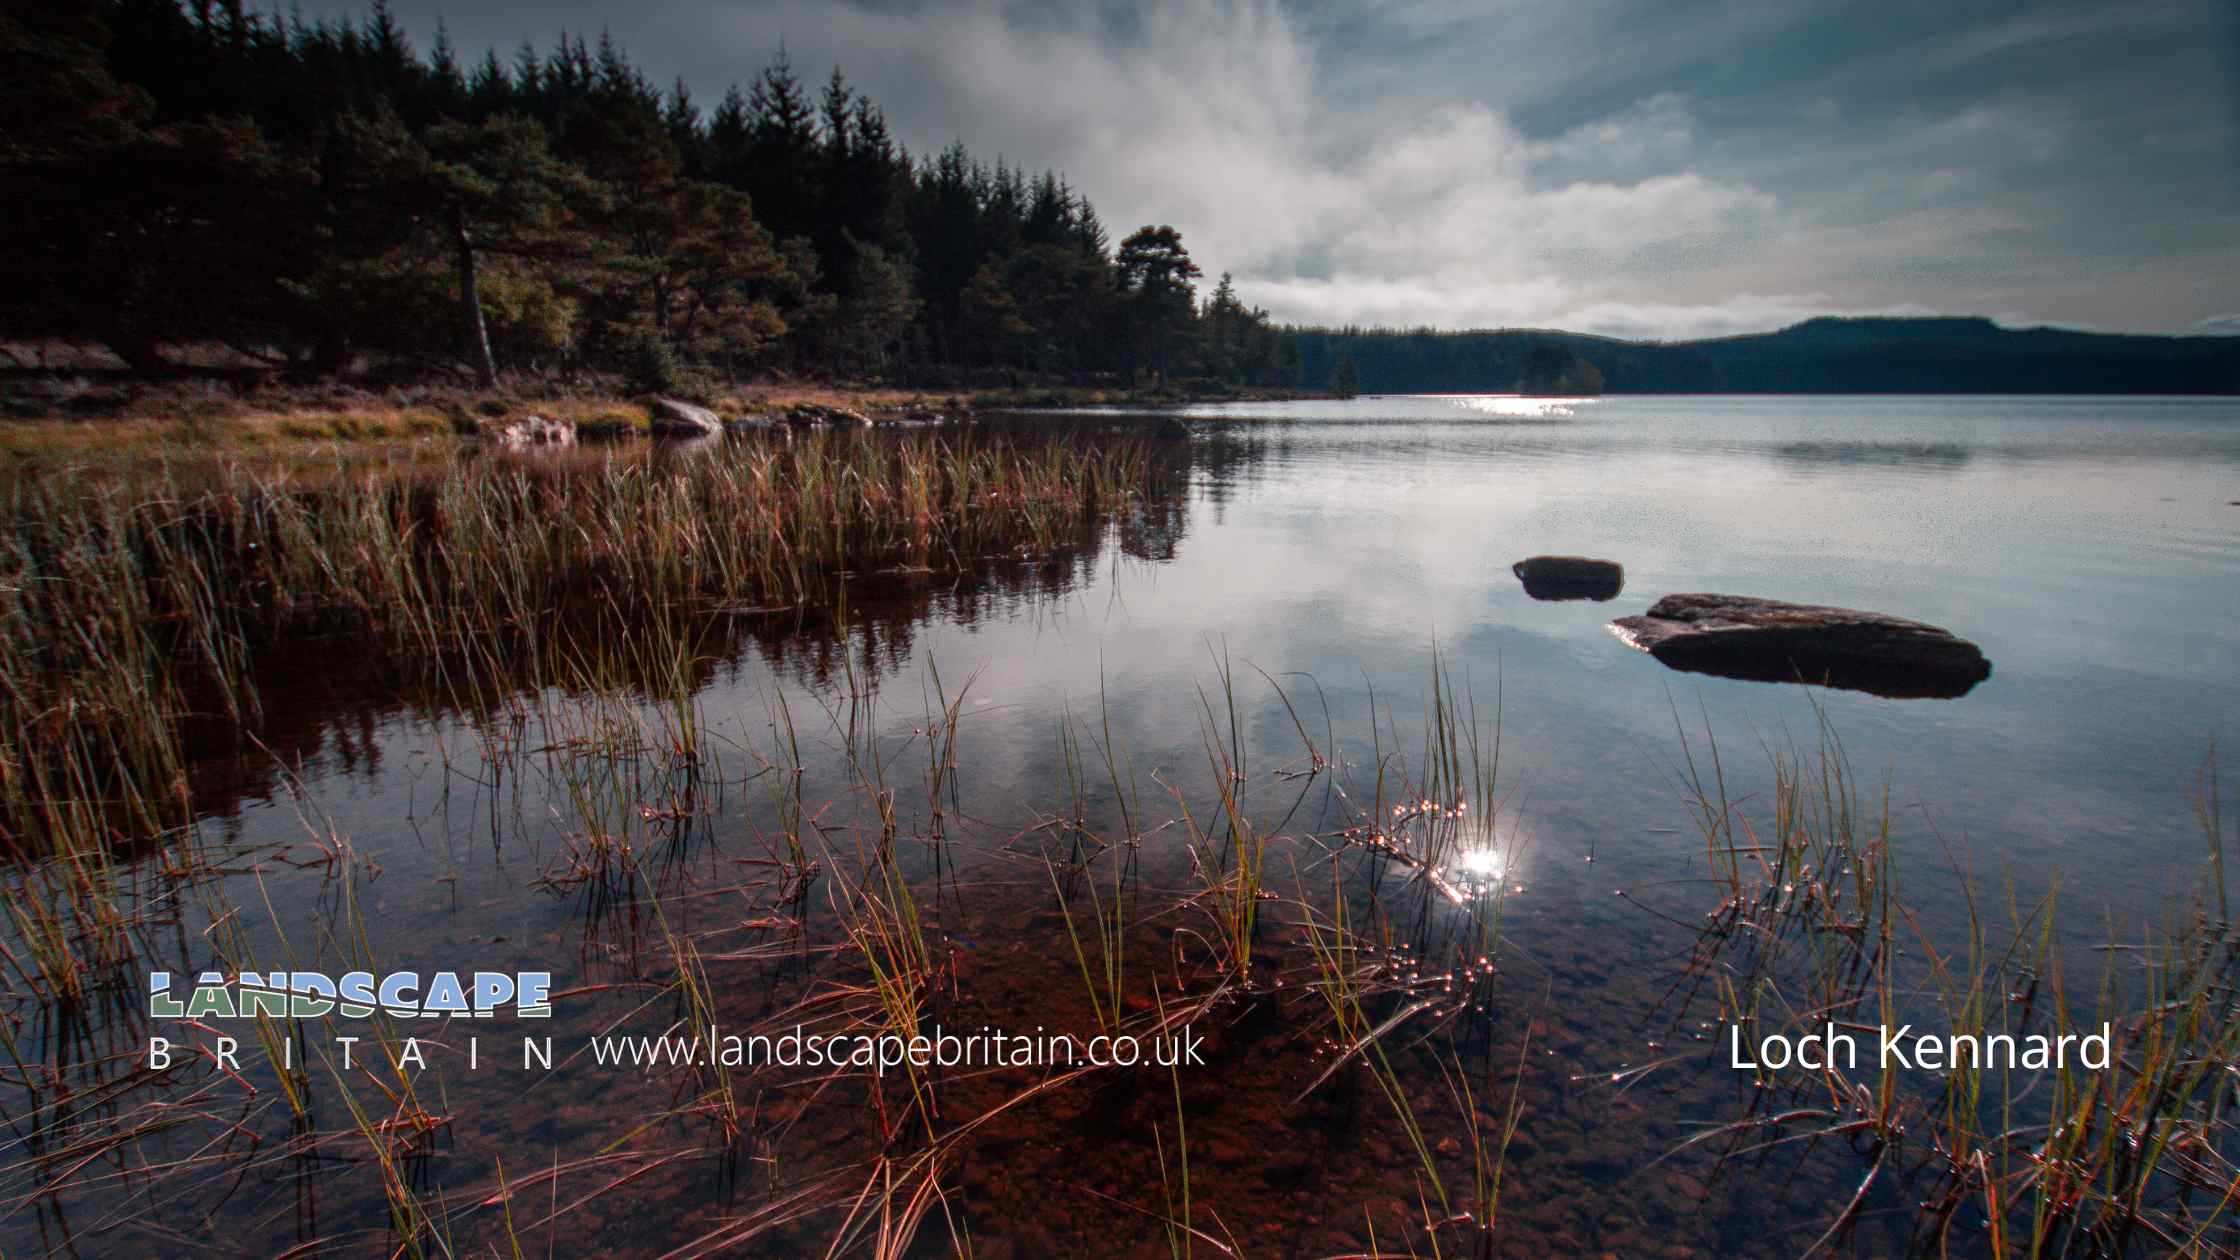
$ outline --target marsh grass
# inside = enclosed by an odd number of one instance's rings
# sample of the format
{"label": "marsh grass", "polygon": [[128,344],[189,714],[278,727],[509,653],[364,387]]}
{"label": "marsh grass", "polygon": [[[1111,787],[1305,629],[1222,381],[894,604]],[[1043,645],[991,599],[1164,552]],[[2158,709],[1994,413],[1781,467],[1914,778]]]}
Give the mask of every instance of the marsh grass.
{"label": "marsh grass", "polygon": [[[429,1200],[421,1187],[447,1108],[393,1060],[344,1074],[298,1060],[273,1071],[271,1099],[229,1119],[225,1094],[249,1083],[220,1072],[181,1090],[170,1073],[132,1068],[144,969],[168,951],[144,938],[156,927],[179,928],[196,889],[222,966],[257,965],[244,911],[219,895],[241,871],[206,862],[194,840],[185,730],[232,731],[251,748],[264,711],[261,658],[274,645],[308,635],[381,656],[401,679],[421,679],[470,714],[484,765],[443,769],[472,777],[495,817],[504,785],[540,775],[562,839],[547,881],[582,892],[587,935],[611,915],[651,924],[653,936],[614,942],[673,999],[677,1025],[711,1036],[720,1004],[711,956],[668,889],[724,791],[726,745],[701,710],[711,615],[844,599],[848,577],[869,570],[958,570],[1078,547],[1165,475],[1142,447],[830,435],[752,444],[673,466],[619,454],[550,469],[485,458],[458,464],[354,456],[327,464],[165,463],[134,477],[16,479],[0,492],[0,850],[0,963],[12,992],[0,1031],[23,1100],[14,1155],[0,1173],[10,1208],[60,1216],[65,1199],[100,1186],[133,1186],[174,1199],[206,1174],[237,1175],[245,1155],[219,1154],[133,1169],[127,1154],[189,1127],[247,1134],[275,1102],[294,1133],[261,1160],[318,1160],[353,1132],[388,1204],[398,1254],[452,1254],[455,1204]],[[897,817],[875,749],[862,769],[886,822],[834,898],[839,926],[871,975],[856,1017],[910,1029],[936,997],[942,971],[895,849]],[[779,692],[776,758],[756,754],[783,834],[783,901],[799,911],[831,847],[802,788],[807,759]],[[925,832],[936,845],[960,812],[956,747],[964,698],[934,680],[926,730]],[[676,1117],[710,1116],[727,1152],[757,1125],[749,1099],[720,1063],[672,1108]],[[312,862],[344,878],[333,908],[344,929],[321,953],[370,959],[373,940],[347,885],[355,855],[331,826],[311,842]],[[888,1123],[936,1139],[932,1081],[912,1078],[906,1110]],[[261,1016],[243,1034],[268,1056],[301,1029]],[[347,1118],[341,1135],[316,1124],[338,1104]]]}
{"label": "marsh grass", "polygon": [[[1057,853],[1045,848],[1041,858],[1064,920],[1069,945],[1099,1027],[1108,1032],[1118,1029],[1126,1019],[1127,957],[1131,923],[1130,904],[1139,894],[1132,884],[1141,837],[1136,830],[1141,798],[1126,756],[1112,739],[1108,705],[1100,688],[1100,737],[1095,744],[1106,773],[1111,807],[1119,822],[1118,834],[1109,834],[1093,822],[1087,760],[1082,752],[1082,725],[1068,711],[1060,714],[1055,740],[1060,753],[1058,793],[1062,811],[1045,818],[1040,827],[1060,838]],[[1088,903],[1086,918],[1094,963],[1075,907],[1085,897]],[[1109,883],[1094,870],[1099,857],[1110,865]]]}
{"label": "marsh grass", "polygon": [[1327,1008],[1334,1032],[1334,1054],[1328,1066],[1300,1095],[1301,1100],[1345,1067],[1358,1059],[1388,1102],[1423,1176],[1418,1184],[1437,1197],[1441,1219],[1450,1214],[1448,1192],[1421,1120],[1416,1114],[1400,1070],[1385,1044],[1386,1037],[1415,1017],[1439,1005],[1434,998],[1416,998],[1383,1019],[1374,1019],[1365,1004],[1367,989],[1363,981],[1358,939],[1349,924],[1347,891],[1340,882],[1331,895],[1331,919],[1325,926],[1311,917],[1306,920],[1307,939],[1320,980],[1317,990]]}
{"label": "marsh grass", "polygon": [[493,457],[436,467],[351,461],[270,471],[227,462],[118,479],[58,477],[10,482],[0,504],[0,846],[37,853],[175,825],[185,810],[180,722],[199,711],[250,724],[259,710],[250,662],[262,646],[284,637],[359,635],[399,656],[441,662],[477,646],[512,660],[568,610],[595,609],[624,625],[685,600],[709,607],[791,607],[829,598],[846,574],[866,569],[955,570],[997,557],[1044,556],[1073,545],[1159,479],[1148,449],[1121,441],[1100,447],[820,433],[801,440],[734,443],[712,457],[673,463],[621,452],[549,469]]}
{"label": "marsh grass", "polygon": [[[1819,706],[1813,742],[1767,748],[1772,789],[1762,800],[1732,799],[1715,744],[1700,758],[1684,750],[1679,781],[1698,823],[1719,902],[1709,911],[1675,993],[1678,1012],[1710,993],[1721,1027],[1796,1035],[1832,1026],[1860,1034],[1869,1049],[1859,1065],[1760,1074],[1743,1119],[1708,1126],[1679,1149],[1717,1146],[1722,1164],[1785,1149],[1806,1153],[1839,1143],[1858,1153],[1863,1170],[1810,1251],[1835,1243],[1877,1196],[1916,1199],[1909,1255],[1980,1249],[1997,1256],[2240,1255],[2240,1139],[2232,1065],[2240,1056],[2240,939],[2227,915],[2221,812],[2213,756],[2201,775],[2202,862],[2165,915],[2137,940],[2109,939],[2098,977],[2072,989],[2084,945],[2058,931],[2059,885],[2027,898],[2007,879],[1998,898],[1985,898],[1972,871],[1948,855],[1950,882],[1965,907],[1957,930],[1940,931],[1900,897],[1889,788],[1865,792]],[[1910,1024],[1983,1045],[2111,1028],[2114,1060],[2105,1072],[2083,1066],[2075,1053],[2043,1071],[1989,1063],[1964,1053],[1940,1073],[1913,1073],[1874,1054],[1878,1030]]]}
{"label": "marsh grass", "polygon": [[1193,808],[1190,793],[1177,783],[1168,785],[1193,858],[1205,884],[1198,898],[1211,912],[1220,968],[1242,985],[1251,986],[1261,904],[1264,898],[1264,868],[1271,832],[1254,813],[1249,802],[1249,753],[1237,700],[1235,671],[1226,651],[1209,647],[1222,709],[1216,714],[1213,697],[1201,683],[1197,690],[1209,795],[1201,807]]}

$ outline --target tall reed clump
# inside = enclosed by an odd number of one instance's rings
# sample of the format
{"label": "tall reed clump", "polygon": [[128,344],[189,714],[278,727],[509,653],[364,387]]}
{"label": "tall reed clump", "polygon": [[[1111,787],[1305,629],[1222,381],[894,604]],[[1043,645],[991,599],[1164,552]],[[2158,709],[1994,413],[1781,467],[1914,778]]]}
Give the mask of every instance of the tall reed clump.
{"label": "tall reed clump", "polygon": [[1045,555],[1080,543],[1160,478],[1149,448],[1128,442],[1035,445],[968,437],[823,434],[800,440],[736,443],[702,457],[673,461],[626,453],[544,467],[490,457],[443,466],[333,458],[280,471],[170,465],[122,480],[53,477],[0,488],[0,849],[40,853],[148,835],[180,820],[185,794],[180,725],[190,714],[251,721],[259,708],[251,662],[260,645],[304,634],[362,635],[395,653],[486,659],[492,639],[534,640],[567,610],[592,609],[627,619],[676,604],[794,606],[826,596],[846,571],[960,569],[998,556]]}
{"label": "tall reed clump", "polygon": [[[1912,1232],[1919,1255],[1980,1248],[1993,1255],[2240,1255],[2240,1239],[2240,933],[2229,915],[2222,814],[2213,756],[2201,782],[2204,859],[2164,916],[2141,939],[2104,945],[2102,974],[2080,993],[2069,982],[2088,941],[2063,940],[2056,926],[2057,887],[2031,899],[2012,887],[1988,906],[1966,868],[1951,872],[1964,914],[1951,930],[1899,900],[1888,792],[1863,793],[1822,711],[1813,752],[1773,751],[1770,809],[1730,799],[1716,752],[1682,772],[1724,901],[1711,912],[1678,993],[1714,992],[1721,1026],[1735,1025],[1739,1041],[1833,1028],[1860,1035],[1865,1051],[1856,1067],[1841,1060],[1811,1071],[1760,1071],[1743,1119],[1707,1128],[1683,1146],[1720,1145],[1737,1158],[1780,1148],[1826,1150],[1834,1138],[1858,1153],[1865,1167],[1812,1252],[1860,1219],[1871,1194],[1903,1178],[1919,1212]],[[1911,1026],[1950,1046],[1950,1061],[1919,1072],[1875,1052],[1879,1030]],[[2091,1063],[2081,1045],[2033,1065],[2027,1047],[2106,1033],[2108,1063]]]}
{"label": "tall reed clump", "polygon": [[1253,949],[1258,940],[1265,862],[1272,831],[1250,812],[1248,798],[1248,745],[1236,696],[1236,678],[1225,650],[1213,656],[1223,707],[1218,716],[1204,687],[1199,688],[1201,732],[1212,796],[1205,811],[1193,810],[1185,793],[1170,785],[1194,864],[1207,884],[1201,896],[1214,921],[1214,938],[1223,969],[1247,985],[1252,983]]}

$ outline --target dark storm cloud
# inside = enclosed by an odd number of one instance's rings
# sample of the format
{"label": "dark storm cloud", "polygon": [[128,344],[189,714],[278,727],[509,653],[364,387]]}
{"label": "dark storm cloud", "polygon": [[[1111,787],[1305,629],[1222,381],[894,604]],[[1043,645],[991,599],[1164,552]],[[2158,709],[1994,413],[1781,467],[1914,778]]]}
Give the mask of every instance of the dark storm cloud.
{"label": "dark storm cloud", "polygon": [[660,80],[682,77],[704,104],[755,72],[783,44],[806,78],[839,64],[886,107],[903,139],[922,152],[962,137],[980,154],[1064,170],[1116,224],[1176,222],[1208,268],[1234,270],[1242,293],[1288,319],[1439,324],[1553,324],[1644,336],[1759,329],[1823,310],[1957,311],[2087,326],[2228,330],[2240,265],[2240,7],[2214,0],[2069,3],[1591,0],[1530,4],[1434,0],[1276,4],[1261,0],[1160,0],[1144,5],[657,0],[462,5],[393,0],[424,46],[440,11],[463,54],[609,30]]}

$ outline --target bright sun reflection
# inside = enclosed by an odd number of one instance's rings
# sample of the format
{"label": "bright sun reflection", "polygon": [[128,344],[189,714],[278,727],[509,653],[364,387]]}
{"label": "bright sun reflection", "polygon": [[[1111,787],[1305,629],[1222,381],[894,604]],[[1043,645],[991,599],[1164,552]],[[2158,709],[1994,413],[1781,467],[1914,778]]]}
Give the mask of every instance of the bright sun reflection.
{"label": "bright sun reflection", "polygon": [[1568,398],[1468,395],[1446,396],[1457,405],[1476,411],[1506,418],[1560,418],[1576,416],[1578,406],[1593,400],[1584,398]]}
{"label": "bright sun reflection", "polygon": [[1457,857],[1451,868],[1456,877],[1467,882],[1483,884],[1497,883],[1503,878],[1506,866],[1504,859],[1497,850],[1489,848],[1467,850]]}

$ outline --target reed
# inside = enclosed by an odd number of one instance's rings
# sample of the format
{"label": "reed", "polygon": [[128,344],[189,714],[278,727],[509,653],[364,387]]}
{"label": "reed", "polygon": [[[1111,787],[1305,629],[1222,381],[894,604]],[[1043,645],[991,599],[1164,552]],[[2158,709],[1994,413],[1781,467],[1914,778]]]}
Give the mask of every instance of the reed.
{"label": "reed", "polygon": [[[1071,714],[1060,714],[1056,738],[1061,757],[1059,793],[1064,813],[1046,818],[1043,825],[1062,837],[1063,860],[1045,850],[1042,860],[1065,923],[1069,943],[1099,1027],[1107,1032],[1117,1029],[1124,1019],[1130,891],[1127,880],[1133,867],[1137,841],[1133,831],[1134,785],[1121,786],[1119,765],[1123,759],[1113,748],[1106,718],[1103,757],[1122,826],[1122,835],[1110,837],[1091,824],[1089,797],[1079,731]],[[1094,939],[1095,960],[1093,964],[1074,907],[1085,894],[1088,904],[1087,920]],[[1111,871],[1109,888],[1101,886],[1093,863],[1100,857],[1108,858]]]}
{"label": "reed", "polygon": [[1448,1193],[1433,1152],[1433,1145],[1415,1111],[1398,1065],[1387,1051],[1384,1039],[1416,1016],[1438,1004],[1434,999],[1416,999],[1381,1019],[1371,1017],[1366,1002],[1370,990],[1363,977],[1362,947],[1350,925],[1347,890],[1334,866],[1330,916],[1326,924],[1310,914],[1305,920],[1307,939],[1319,979],[1316,988],[1331,1019],[1333,1056],[1329,1065],[1299,1096],[1303,1099],[1349,1064],[1360,1062],[1388,1102],[1421,1172],[1419,1184],[1437,1198],[1440,1220],[1451,1214]]}
{"label": "reed", "polygon": [[1243,985],[1253,984],[1253,948],[1257,939],[1265,860],[1270,836],[1253,816],[1248,805],[1248,749],[1237,704],[1235,672],[1225,651],[1213,651],[1209,644],[1223,707],[1218,715],[1203,684],[1197,690],[1201,719],[1201,739],[1213,796],[1201,814],[1178,785],[1169,785],[1194,859],[1206,883],[1200,898],[1211,908],[1222,969]]}
{"label": "reed", "polygon": [[0,490],[0,839],[0,845],[34,853],[106,841],[118,829],[144,833],[177,820],[184,793],[178,725],[193,713],[214,712],[239,725],[258,713],[254,663],[263,644],[307,634],[359,634],[395,653],[438,659],[484,643],[536,640],[572,610],[596,609],[619,629],[682,600],[705,608],[794,606],[826,598],[847,571],[947,568],[1068,548],[1164,475],[1142,445],[1020,445],[999,439],[820,434],[800,441],[742,442],[685,462],[617,452],[547,469],[493,457],[434,467],[419,459],[303,461],[280,469],[170,464],[123,480],[84,476],[13,480]]}
{"label": "reed", "polygon": [[[899,869],[891,848],[882,847],[867,854],[859,850],[859,873],[853,881],[837,881],[830,897],[833,911],[867,977],[878,1029],[907,1044],[932,1022],[931,1011],[940,993],[943,971],[928,943],[916,895]],[[937,1138],[934,1085],[930,1071],[906,1060],[902,1065],[911,1107],[900,1118],[887,1112],[884,1089],[875,1078],[870,1087],[885,1137],[891,1142],[909,1128],[912,1114],[927,1141]]]}
{"label": "reed", "polygon": [[1830,1244],[1859,1218],[1872,1192],[1903,1177],[1917,1180],[1913,1248],[1924,1255],[1985,1246],[1994,1255],[2233,1255],[2240,1242],[2230,1209],[2240,1198],[2240,1133],[2231,1065],[2240,1055],[2240,936],[2226,915],[2223,824],[2213,760],[2201,772],[2202,867],[2155,928],[2138,941],[2110,940],[2100,978],[2083,994],[2069,987],[2075,946],[2056,931],[2059,886],[2028,900],[2011,885],[1988,906],[1971,871],[1953,858],[1950,883],[1966,909],[1957,932],[1937,932],[1900,899],[1888,787],[1863,793],[1822,708],[1815,706],[1817,738],[1806,752],[1768,748],[1772,789],[1757,807],[1729,798],[1716,752],[1687,762],[1680,781],[1706,840],[1706,860],[1724,897],[1708,915],[1678,992],[1712,991],[1721,1023],[1759,1032],[1814,1033],[1829,1024],[1873,1038],[1878,1029],[1913,1024],[1961,1044],[1988,1045],[2109,1027],[2115,1051],[2106,1071],[2086,1066],[2073,1054],[2041,1071],[1959,1056],[1929,1084],[1870,1053],[1857,1071],[1840,1064],[1809,1072],[1761,1073],[1743,1119],[1710,1126],[1675,1150],[1725,1143],[1722,1159],[1841,1142],[1861,1155],[1864,1171],[1811,1250]]}

